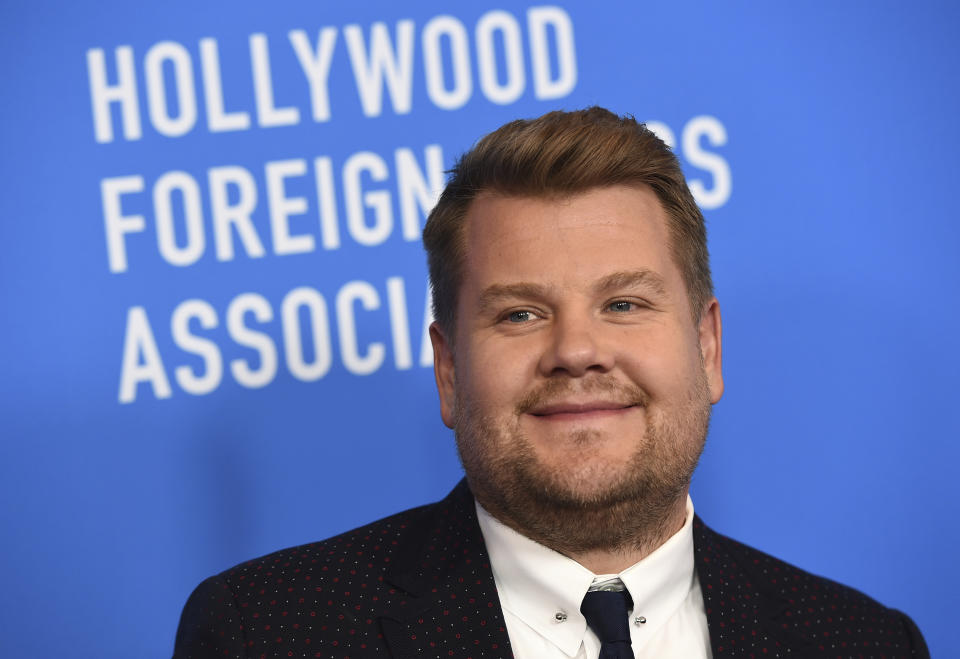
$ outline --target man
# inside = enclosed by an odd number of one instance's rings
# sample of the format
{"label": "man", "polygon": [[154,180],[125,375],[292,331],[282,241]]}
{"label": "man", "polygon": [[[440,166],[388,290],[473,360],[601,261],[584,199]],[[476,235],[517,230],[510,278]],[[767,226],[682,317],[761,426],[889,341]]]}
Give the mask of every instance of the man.
{"label": "man", "polygon": [[712,291],[704,224],[672,152],[645,127],[598,108],[510,123],[484,138],[460,160],[424,231],[437,322],[430,328],[442,418],[453,429],[467,478],[442,502],[402,513],[320,543],[293,548],[239,566],[202,583],[186,604],[177,638],[175,657],[313,656],[318,657],[746,657],[929,656],[912,620],[851,589],[809,574],[713,532],[694,516],[687,489],[706,436],[711,407],[722,395],[720,309]]}

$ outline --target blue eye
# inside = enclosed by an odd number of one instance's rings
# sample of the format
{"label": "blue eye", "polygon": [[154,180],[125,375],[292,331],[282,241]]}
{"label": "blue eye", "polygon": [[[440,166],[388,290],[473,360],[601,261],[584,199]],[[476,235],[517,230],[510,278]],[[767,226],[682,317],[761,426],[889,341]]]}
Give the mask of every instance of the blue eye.
{"label": "blue eye", "polygon": [[515,311],[508,313],[507,320],[512,323],[522,323],[531,320],[533,315],[530,311],[522,310],[518,311]]}
{"label": "blue eye", "polygon": [[617,301],[610,304],[608,308],[612,311],[621,312],[628,312],[634,309],[634,303],[627,301]]}

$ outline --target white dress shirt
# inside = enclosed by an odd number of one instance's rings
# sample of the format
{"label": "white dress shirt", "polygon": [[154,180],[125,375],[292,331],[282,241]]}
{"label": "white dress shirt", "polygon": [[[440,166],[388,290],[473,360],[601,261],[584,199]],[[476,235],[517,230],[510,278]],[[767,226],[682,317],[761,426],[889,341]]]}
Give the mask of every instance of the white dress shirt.
{"label": "white dress shirt", "polygon": [[[477,504],[478,521],[486,544],[511,646],[516,659],[597,659],[601,642],[589,627],[579,609],[583,598],[592,583],[619,576],[631,595],[634,605],[630,618],[631,643],[635,658],[680,659],[712,658],[703,599],[695,570],[692,529],[693,505],[688,496],[684,526],[650,555],[617,575],[596,575],[575,561],[529,539],[498,521]],[[635,622],[641,616],[646,622]]]}

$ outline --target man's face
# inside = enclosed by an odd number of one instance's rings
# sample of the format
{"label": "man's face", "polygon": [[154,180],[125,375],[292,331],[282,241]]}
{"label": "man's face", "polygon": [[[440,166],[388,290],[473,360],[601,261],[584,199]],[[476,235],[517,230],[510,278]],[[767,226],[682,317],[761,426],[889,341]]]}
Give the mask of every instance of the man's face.
{"label": "man's face", "polygon": [[609,524],[613,534],[631,519],[660,516],[684,496],[705,438],[710,408],[721,396],[719,309],[714,299],[705,307],[699,327],[693,322],[684,281],[670,254],[665,213],[649,188],[615,186],[559,198],[509,197],[486,193],[474,201],[466,217],[464,276],[459,293],[456,336],[451,345],[436,325],[431,329],[443,420],[456,431],[458,446],[471,487],[481,504],[511,526],[553,547],[563,539],[574,543],[585,514],[591,516],[590,537]]}

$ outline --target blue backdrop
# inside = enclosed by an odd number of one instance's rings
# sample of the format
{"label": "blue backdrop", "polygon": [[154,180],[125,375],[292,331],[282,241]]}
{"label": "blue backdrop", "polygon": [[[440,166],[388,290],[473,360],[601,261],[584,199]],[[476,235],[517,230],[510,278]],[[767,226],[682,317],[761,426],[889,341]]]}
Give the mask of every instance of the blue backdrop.
{"label": "blue backdrop", "polygon": [[698,511],[714,527],[778,556],[859,588],[916,618],[936,657],[951,653],[958,507],[956,383],[960,230],[955,209],[960,11],[954,3],[602,3],[416,3],[34,2],[7,0],[3,7],[0,197],[0,360],[0,517],[3,529],[0,656],[161,657],[169,655],[181,605],[199,580],[247,558],[337,533],[380,516],[440,497],[461,477],[450,434],[440,423],[425,337],[426,273],[418,231],[453,159],[482,134],[515,117],[598,104],[645,119],[675,147],[708,221],[716,284],[724,315],[726,385],[692,494]]}

